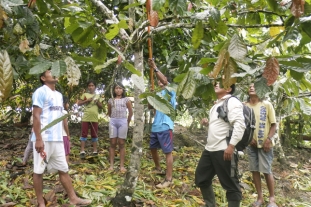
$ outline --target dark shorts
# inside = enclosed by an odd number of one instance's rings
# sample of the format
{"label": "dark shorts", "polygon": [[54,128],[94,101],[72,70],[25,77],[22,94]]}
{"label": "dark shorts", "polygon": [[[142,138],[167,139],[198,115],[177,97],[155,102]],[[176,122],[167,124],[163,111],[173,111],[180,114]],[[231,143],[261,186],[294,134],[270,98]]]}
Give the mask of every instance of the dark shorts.
{"label": "dark shorts", "polygon": [[87,138],[88,134],[88,130],[90,129],[91,133],[91,138],[98,138],[98,122],[82,122],[81,125],[82,125],[81,129],[82,127],[81,137],[86,138]]}
{"label": "dark shorts", "polygon": [[169,153],[173,151],[173,135],[172,130],[164,130],[166,131],[156,132],[151,132],[150,141],[150,149],[159,148],[157,149],[161,148],[164,154]]}

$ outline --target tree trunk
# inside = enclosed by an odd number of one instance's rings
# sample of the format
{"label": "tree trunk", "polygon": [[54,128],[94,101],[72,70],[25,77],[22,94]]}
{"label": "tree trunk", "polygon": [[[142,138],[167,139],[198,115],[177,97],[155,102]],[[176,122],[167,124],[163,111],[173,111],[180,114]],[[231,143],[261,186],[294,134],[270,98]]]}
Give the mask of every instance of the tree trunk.
{"label": "tree trunk", "polygon": [[277,133],[275,133],[274,138],[275,144],[274,148],[274,152],[276,152],[277,160],[282,164],[286,164],[287,160],[280,141],[281,132],[280,129],[281,123],[281,119],[278,115],[278,117],[276,117],[277,125]]}
{"label": "tree trunk", "polygon": [[[134,96],[135,100],[134,101],[135,106],[134,115],[134,122],[135,124],[133,132],[133,137],[129,167],[125,177],[124,182],[121,187],[118,191],[115,197],[112,201],[112,205],[115,207],[131,206],[131,202],[137,183],[139,173],[141,164],[142,150],[143,150],[142,146],[144,126],[144,117],[143,119],[144,111],[144,106],[140,102],[139,96],[143,91],[135,86],[134,87]],[[136,51],[138,51],[134,53],[135,66],[143,75],[143,56],[142,49],[138,43],[136,46]],[[143,76],[139,78],[143,78]]]}

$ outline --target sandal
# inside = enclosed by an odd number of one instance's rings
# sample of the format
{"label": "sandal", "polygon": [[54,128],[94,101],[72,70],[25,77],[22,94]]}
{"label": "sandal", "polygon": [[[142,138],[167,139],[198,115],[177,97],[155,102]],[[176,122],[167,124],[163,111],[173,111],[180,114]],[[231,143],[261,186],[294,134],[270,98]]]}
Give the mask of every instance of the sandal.
{"label": "sandal", "polygon": [[279,207],[275,204],[277,203],[272,202],[270,203],[265,207]]}
{"label": "sandal", "polygon": [[252,203],[252,207],[260,207],[263,203],[259,201],[256,201]]}

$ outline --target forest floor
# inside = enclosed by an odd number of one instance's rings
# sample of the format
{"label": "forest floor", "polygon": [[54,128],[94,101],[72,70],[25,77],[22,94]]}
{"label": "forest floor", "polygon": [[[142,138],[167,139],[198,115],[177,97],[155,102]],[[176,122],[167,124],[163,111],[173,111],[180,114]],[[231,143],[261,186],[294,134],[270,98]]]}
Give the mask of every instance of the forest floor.
{"label": "forest floor", "polygon": [[[143,142],[143,155],[141,159],[141,169],[131,206],[170,207],[198,207],[204,205],[199,189],[194,186],[194,172],[206,140],[206,130],[197,130],[190,132],[188,128],[176,125],[174,133],[174,141],[175,149],[173,153],[174,159],[173,185],[166,189],[156,189],[155,185],[163,181],[164,177],[152,173],[154,166],[148,148],[148,133]],[[107,126],[100,126],[99,156],[87,156],[85,160],[81,160],[79,156],[79,125],[72,125],[71,130],[71,143],[70,172],[76,192],[82,197],[91,198],[94,202],[89,206],[111,206],[110,201],[115,195],[118,188],[123,182],[126,174],[122,174],[118,168],[119,161],[117,152],[115,168],[113,172],[108,171],[109,164],[108,157],[109,141],[107,137]],[[0,206],[36,206],[35,196],[32,184],[32,157],[26,167],[20,166],[21,160],[28,138],[30,128],[17,128],[0,126],[0,147],[1,151],[0,158]],[[311,207],[311,149],[284,148],[289,164],[281,165],[275,157],[273,168],[275,180],[275,189],[276,201],[279,207]],[[50,207],[56,206],[69,207],[67,196],[60,184],[58,175],[45,173],[44,178],[44,193]],[[250,173],[247,169],[248,165],[246,154],[239,161],[240,180],[243,194],[242,207],[251,205],[256,199],[256,194]],[[216,177],[213,182],[214,189],[217,201],[217,207],[227,206],[225,193]],[[267,206],[268,192],[262,176],[262,183],[265,202],[263,206]],[[127,144],[126,165],[130,159],[131,140],[129,137]],[[163,153],[160,153],[162,159],[161,164],[165,170],[165,159]],[[87,151],[91,152],[91,147],[89,142]]]}

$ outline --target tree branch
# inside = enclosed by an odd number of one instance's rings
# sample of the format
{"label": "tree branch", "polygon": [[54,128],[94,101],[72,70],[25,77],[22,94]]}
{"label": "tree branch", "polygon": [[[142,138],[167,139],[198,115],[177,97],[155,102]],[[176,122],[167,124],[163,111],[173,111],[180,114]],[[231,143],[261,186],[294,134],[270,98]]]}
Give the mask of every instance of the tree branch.
{"label": "tree branch", "polygon": [[281,17],[287,17],[287,15],[282,15],[275,12],[263,10],[253,10],[251,11],[243,11],[236,13],[239,15],[251,13],[264,13],[274,15]]}
{"label": "tree branch", "polygon": [[[110,18],[110,20],[114,22],[116,24],[120,23],[119,22],[118,18],[115,17],[114,13],[110,10],[99,0],[91,0],[92,3],[97,7],[106,15]],[[129,39],[129,35],[127,33],[124,29],[120,29],[121,38],[124,39]]]}
{"label": "tree branch", "polygon": [[248,25],[241,25],[231,24],[227,24],[228,27],[239,28],[259,28],[266,27],[264,28],[276,27],[280,27],[285,25],[283,24],[264,24]]}

